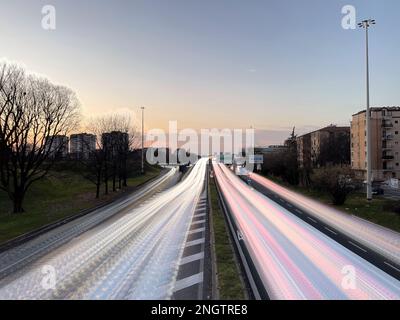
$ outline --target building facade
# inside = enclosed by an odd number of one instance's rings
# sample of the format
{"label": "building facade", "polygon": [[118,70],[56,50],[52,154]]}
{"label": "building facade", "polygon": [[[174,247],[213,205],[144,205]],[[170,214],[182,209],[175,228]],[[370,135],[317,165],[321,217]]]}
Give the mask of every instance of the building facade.
{"label": "building facade", "polygon": [[[374,181],[383,181],[392,178],[400,178],[400,107],[384,107],[380,108],[371,108],[371,144],[372,166],[372,176]],[[366,111],[364,110],[352,116],[351,127],[351,165],[353,170],[362,178],[366,179],[367,159],[366,115]]]}
{"label": "building facade", "polygon": [[47,138],[45,144],[45,148],[46,152],[49,152],[49,156],[53,158],[57,158],[62,159],[67,157],[69,149],[68,147],[69,143],[69,140],[67,136],[63,135],[58,135],[54,136],[51,136]]}
{"label": "building facade", "polygon": [[78,159],[87,159],[91,156],[89,155],[96,150],[96,136],[92,134],[82,133],[78,134],[74,134],[70,136],[70,151],[71,157]]}
{"label": "building facade", "polygon": [[297,137],[297,152],[298,164],[300,168],[310,168],[312,163],[311,160],[311,135],[310,133]]}
{"label": "building facade", "polygon": [[[331,125],[298,137],[296,140],[297,144],[297,154],[299,166],[302,168],[313,168],[330,163],[337,164],[335,163],[350,164],[349,146],[350,142],[350,127]],[[338,150],[329,150],[333,147]]]}

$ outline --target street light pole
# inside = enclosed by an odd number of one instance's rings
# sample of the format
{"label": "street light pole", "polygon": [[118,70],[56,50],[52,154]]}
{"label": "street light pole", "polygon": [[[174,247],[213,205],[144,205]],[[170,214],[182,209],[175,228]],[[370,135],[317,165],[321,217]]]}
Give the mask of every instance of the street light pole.
{"label": "street light pole", "polygon": [[370,201],[372,200],[372,157],[371,124],[370,102],[369,85],[369,47],[368,30],[370,26],[375,24],[375,20],[370,19],[362,21],[358,25],[358,26],[365,29],[366,39],[366,95],[367,93],[366,102],[367,103],[366,110],[366,124],[367,146],[367,200]]}
{"label": "street light pole", "polygon": [[141,173],[144,174],[144,112],[145,108],[143,107],[141,107],[142,113],[142,137],[141,135],[142,141],[141,145],[142,143],[141,149],[142,147],[141,154]]}

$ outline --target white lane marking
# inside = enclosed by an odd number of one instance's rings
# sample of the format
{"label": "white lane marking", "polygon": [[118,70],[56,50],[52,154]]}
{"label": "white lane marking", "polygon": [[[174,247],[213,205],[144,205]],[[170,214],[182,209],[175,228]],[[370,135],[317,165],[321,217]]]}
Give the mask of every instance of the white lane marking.
{"label": "white lane marking", "polygon": [[337,233],[329,228],[325,226],[324,228],[331,233],[335,235],[337,235]]}
{"label": "white lane marking", "polygon": [[192,234],[202,232],[206,231],[205,230],[205,227],[203,227],[201,228],[196,229],[189,231],[188,235],[189,233],[189,235]]}
{"label": "white lane marking", "polygon": [[204,259],[204,252],[201,252],[199,253],[185,257],[182,258],[180,264],[180,265],[184,265],[184,264],[199,260]]}
{"label": "white lane marking", "polygon": [[201,239],[197,239],[192,241],[187,242],[185,247],[188,247],[204,243],[205,242],[205,238],[199,238]]}
{"label": "white lane marking", "polygon": [[197,214],[193,216],[193,218],[197,218],[206,216],[206,213],[199,213],[201,214]]}
{"label": "white lane marking", "polygon": [[348,243],[349,243],[355,247],[356,247],[361,250],[365,252],[366,254],[367,250],[364,249],[359,246],[351,241],[348,241]]}
{"label": "white lane marking", "polygon": [[199,224],[204,223],[207,221],[203,219],[203,220],[195,221],[191,224],[193,225],[191,226]]}
{"label": "white lane marking", "polygon": [[390,267],[394,269],[399,272],[400,272],[400,269],[399,269],[391,264],[385,261],[384,260],[384,264],[385,264]]}
{"label": "white lane marking", "polygon": [[399,272],[400,272],[400,269],[395,267],[395,266],[389,263],[390,262],[383,261],[383,263],[395,270]]}
{"label": "white lane marking", "polygon": [[181,290],[199,283],[203,282],[203,272],[201,272],[199,273],[186,278],[176,281],[174,289],[174,292]]}
{"label": "white lane marking", "polygon": [[293,205],[287,202],[286,205],[291,208],[293,208]]}
{"label": "white lane marking", "polygon": [[318,223],[316,220],[308,216],[307,218],[315,223]]}
{"label": "white lane marking", "polygon": [[295,211],[300,214],[304,214],[303,213],[301,210],[297,209]]}

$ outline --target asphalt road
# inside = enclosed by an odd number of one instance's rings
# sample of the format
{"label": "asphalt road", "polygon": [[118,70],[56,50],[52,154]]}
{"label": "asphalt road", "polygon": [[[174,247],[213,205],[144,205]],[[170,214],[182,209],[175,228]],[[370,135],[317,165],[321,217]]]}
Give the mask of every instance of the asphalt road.
{"label": "asphalt road", "polygon": [[59,227],[53,229],[29,241],[0,253],[0,279],[35,261],[44,255],[47,254],[89,230],[106,221],[115,219],[128,212],[147,199],[164,190],[176,184],[179,178],[179,172],[174,168],[161,176],[145,184],[138,190],[134,193],[120,199],[92,212]]}
{"label": "asphalt road", "polygon": [[247,248],[247,256],[254,268],[250,271],[258,275],[252,278],[260,280],[270,299],[329,299],[352,299],[356,300],[375,299],[400,299],[400,281],[364,259],[358,254],[342,245],[284,207],[250,187],[225,166],[215,163],[213,167],[218,186],[231,217],[236,227],[236,239]]}
{"label": "asphalt road", "polygon": [[[204,180],[207,160],[200,160],[186,178],[175,186],[161,192],[155,191],[165,183],[169,184],[176,175],[173,171],[160,183],[154,182],[137,195],[101,209],[96,213],[91,214],[31,241],[21,246],[2,253],[0,257],[2,277],[0,281],[0,299],[166,299],[171,298],[178,283],[177,276],[183,253],[187,244],[189,229],[204,190]],[[144,201],[137,201],[145,195]]]}
{"label": "asphalt road", "polygon": [[[250,174],[250,186],[263,194],[299,218],[342,245],[400,281],[400,267],[398,258],[400,253],[400,234],[368,222],[359,218],[338,212],[327,206],[322,205],[293,192],[278,186],[271,181],[265,178],[255,174]],[[343,232],[343,228],[349,228],[349,231]],[[355,225],[350,230],[351,224]],[[320,214],[326,211],[326,215]],[[299,203],[295,201],[299,199]],[[337,220],[330,220],[334,218]]]}

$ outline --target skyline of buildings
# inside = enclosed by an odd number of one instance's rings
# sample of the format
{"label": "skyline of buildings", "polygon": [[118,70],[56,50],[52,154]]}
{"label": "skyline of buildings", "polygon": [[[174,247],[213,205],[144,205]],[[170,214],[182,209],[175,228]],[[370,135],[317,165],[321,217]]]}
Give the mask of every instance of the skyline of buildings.
{"label": "skyline of buildings", "polygon": [[79,159],[88,159],[91,152],[95,150],[96,148],[96,143],[97,139],[96,135],[92,134],[85,133],[82,133],[78,134],[72,134],[70,137],[70,146],[69,153],[73,156]]}

